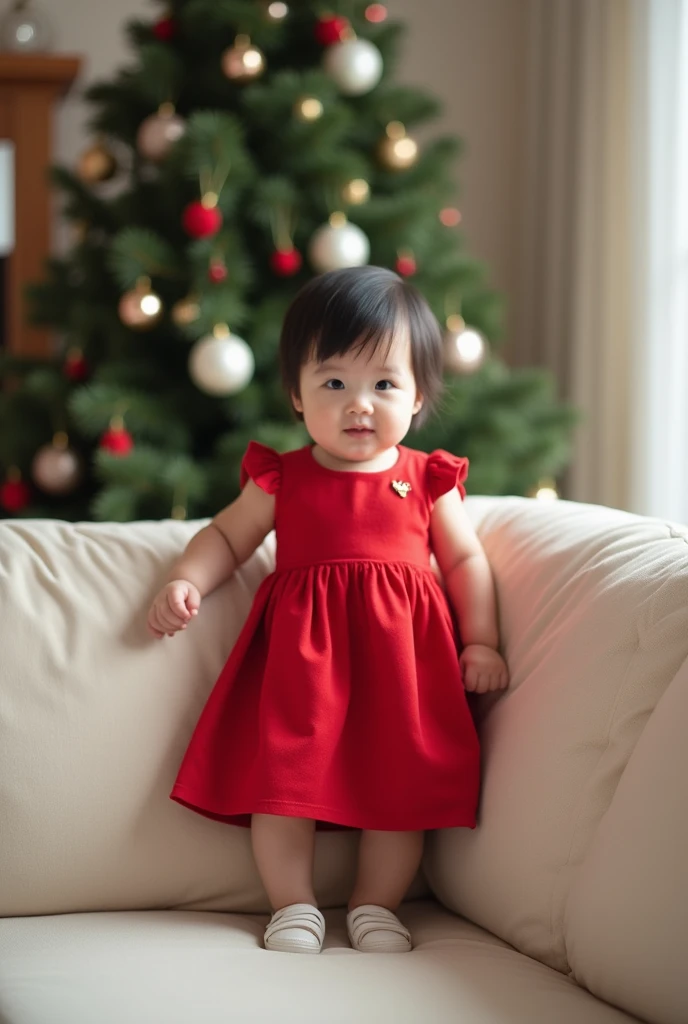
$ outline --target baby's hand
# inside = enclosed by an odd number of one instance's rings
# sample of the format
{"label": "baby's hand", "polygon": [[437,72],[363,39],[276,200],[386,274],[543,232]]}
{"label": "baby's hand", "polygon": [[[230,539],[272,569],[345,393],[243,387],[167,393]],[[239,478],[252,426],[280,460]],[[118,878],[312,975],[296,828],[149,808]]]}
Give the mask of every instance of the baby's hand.
{"label": "baby's hand", "polygon": [[471,644],[464,648],[459,659],[463,675],[465,689],[470,692],[483,693],[503,689],[508,686],[509,678],[507,665],[499,653],[490,647],[478,644]]}
{"label": "baby's hand", "polygon": [[172,637],[177,630],[185,629],[192,617],[197,615],[201,600],[200,593],[194,584],[184,580],[174,580],[161,589],[155,598],[148,614],[147,627],[150,633],[157,638],[162,638],[166,635]]}

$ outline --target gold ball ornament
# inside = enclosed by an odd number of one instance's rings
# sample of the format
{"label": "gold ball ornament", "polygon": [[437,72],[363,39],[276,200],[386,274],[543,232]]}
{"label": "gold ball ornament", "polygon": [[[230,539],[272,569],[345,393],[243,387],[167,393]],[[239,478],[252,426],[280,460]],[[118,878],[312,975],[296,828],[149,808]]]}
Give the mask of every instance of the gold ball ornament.
{"label": "gold ball ornament", "polygon": [[150,290],[150,281],[146,278],[141,278],[135,288],[123,294],[119,302],[118,311],[121,321],[131,329],[144,331],[153,327],[162,314],[162,303],[159,297]]}
{"label": "gold ball ornament", "polygon": [[252,44],[248,35],[237,35],[233,46],[224,51],[221,59],[222,69],[227,78],[238,83],[248,82],[259,78],[265,70],[265,59],[263,54],[257,47]]}
{"label": "gold ball ornament", "polygon": [[187,326],[194,322],[200,316],[200,308],[197,299],[193,296],[189,295],[174,304],[171,311],[171,317],[174,323],[178,326]]}
{"label": "gold ball ornament", "polygon": [[33,459],[31,469],[33,480],[40,489],[49,494],[58,496],[67,494],[73,491],[80,482],[82,474],[82,467],[78,456],[69,446],[67,433],[59,432],[54,437],[51,443],[43,446],[37,451]]}
{"label": "gold ball ornament", "polygon": [[346,184],[342,190],[342,197],[345,203],[353,205],[359,205],[368,201],[370,194],[370,187],[368,182],[362,178],[353,179]]}
{"label": "gold ball ornament", "polygon": [[487,344],[483,335],[474,328],[467,327],[462,317],[458,315],[453,315],[447,318],[447,328],[444,335],[444,366],[450,373],[467,375],[476,372],[483,364],[487,356]]}
{"label": "gold ball ornament", "polygon": [[183,135],[186,129],[186,122],[175,113],[174,107],[170,102],[160,106],[159,110],[145,119],[140,125],[137,135],[137,148],[140,154],[147,159],[154,162],[162,161],[168,154],[174,145]]}
{"label": "gold ball ornament", "polygon": [[385,137],[381,141],[378,148],[378,154],[380,161],[386,169],[393,171],[399,171],[408,169],[416,163],[418,156],[418,145],[415,140],[408,136],[404,124],[394,121],[387,125]]}
{"label": "gold ball ornament", "polygon": [[117,164],[114,156],[103,142],[96,142],[80,155],[77,166],[77,172],[80,179],[87,184],[94,184],[107,181],[114,177],[117,171]]}

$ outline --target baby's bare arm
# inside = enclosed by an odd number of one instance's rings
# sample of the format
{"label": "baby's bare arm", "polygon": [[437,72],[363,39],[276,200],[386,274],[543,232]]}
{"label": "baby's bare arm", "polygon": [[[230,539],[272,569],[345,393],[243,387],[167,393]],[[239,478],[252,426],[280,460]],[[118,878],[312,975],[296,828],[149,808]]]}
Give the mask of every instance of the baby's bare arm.
{"label": "baby's bare arm", "polygon": [[430,525],[433,550],[443,575],[448,595],[455,611],[464,648],[461,659],[467,689],[483,692],[489,689],[498,689],[508,685],[508,670],[498,651],[499,635],[496,595],[492,573],[487,557],[463,505],[458,490],[454,489],[439,498],[432,511]]}
{"label": "baby's bare arm", "polygon": [[180,559],[172,567],[169,580],[183,579],[192,582],[197,588],[201,597],[205,596],[230,577],[237,567],[249,558],[273,527],[275,498],[262,490],[250,479],[238,498],[214,517],[210,524],[192,538]]}
{"label": "baby's bare arm", "polygon": [[438,498],[432,511],[430,523],[432,547],[444,578],[448,593],[460,624],[463,644],[477,643],[496,648],[498,644],[498,634],[495,597],[492,576],[488,561],[479,539],[462,503],[458,490],[454,489]]}
{"label": "baby's bare arm", "polygon": [[197,614],[201,599],[230,577],[237,567],[247,560],[274,526],[275,498],[260,489],[253,481],[249,480],[239,498],[216,515],[208,526],[199,531],[188,544],[182,555],[173,565],[165,585],[156,596],[148,613],[148,629],[158,639],[185,628],[192,615]]}

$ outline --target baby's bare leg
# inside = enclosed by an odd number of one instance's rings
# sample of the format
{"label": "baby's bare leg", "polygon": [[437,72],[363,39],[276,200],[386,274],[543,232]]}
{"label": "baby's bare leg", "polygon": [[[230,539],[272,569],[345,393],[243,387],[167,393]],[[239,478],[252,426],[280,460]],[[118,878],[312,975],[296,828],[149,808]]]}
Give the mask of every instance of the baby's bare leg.
{"label": "baby's bare leg", "polygon": [[253,814],[252,819],[251,835],[254,855],[259,873],[274,911],[295,904],[317,905],[313,887],[313,875],[315,820],[264,814]]}
{"label": "baby's bare leg", "polygon": [[349,902],[349,910],[369,904],[395,911],[405,895],[418,870],[423,852],[424,832],[395,832],[366,830],[362,832],[359,851],[358,873],[354,889]]}

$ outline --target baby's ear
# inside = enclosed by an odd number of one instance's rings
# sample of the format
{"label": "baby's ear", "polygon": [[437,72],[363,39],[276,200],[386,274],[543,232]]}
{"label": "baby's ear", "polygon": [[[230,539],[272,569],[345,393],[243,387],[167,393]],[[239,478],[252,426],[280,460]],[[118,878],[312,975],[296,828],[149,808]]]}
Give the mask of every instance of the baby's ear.
{"label": "baby's ear", "polygon": [[303,413],[303,405],[300,398],[296,392],[292,390],[290,393],[291,400],[294,407],[297,412]]}
{"label": "baby's ear", "polygon": [[418,391],[416,395],[416,400],[413,407],[413,415],[415,415],[419,412],[422,407],[424,403],[424,396]]}

